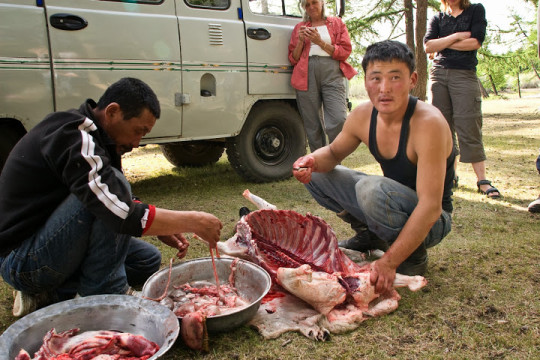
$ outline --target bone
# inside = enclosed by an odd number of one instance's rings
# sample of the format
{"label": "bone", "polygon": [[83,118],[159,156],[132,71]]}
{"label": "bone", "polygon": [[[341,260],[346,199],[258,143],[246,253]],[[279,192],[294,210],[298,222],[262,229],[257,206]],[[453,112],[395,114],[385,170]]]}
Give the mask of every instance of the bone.
{"label": "bone", "polygon": [[412,291],[416,291],[420,289],[426,285],[427,281],[424,277],[420,276],[409,276],[396,273],[396,276],[394,282],[394,287],[407,287]]}
{"label": "bone", "polygon": [[265,200],[258,196],[253,194],[247,189],[243,192],[243,196],[249,201],[255,205],[259,209],[264,209],[277,210],[277,208],[275,205],[271,204]]}

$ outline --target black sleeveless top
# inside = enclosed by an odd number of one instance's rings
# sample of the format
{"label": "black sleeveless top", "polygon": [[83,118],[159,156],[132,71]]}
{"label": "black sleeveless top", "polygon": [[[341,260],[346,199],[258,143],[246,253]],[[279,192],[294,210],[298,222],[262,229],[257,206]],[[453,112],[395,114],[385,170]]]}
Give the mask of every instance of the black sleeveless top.
{"label": "black sleeveless top", "polygon": [[[391,159],[386,159],[381,156],[378,150],[376,139],[376,131],[378,111],[374,107],[371,116],[369,135],[369,150],[380,165],[383,172],[384,176],[394,180],[416,191],[417,166],[410,161],[407,156],[406,149],[408,140],[410,119],[414,113],[418,98],[409,95],[409,101],[403,121],[401,129],[397,153],[395,157]],[[452,184],[454,177],[454,172],[455,152],[453,151],[447,159],[446,172],[442,202],[442,208],[448,212],[452,212],[453,208],[452,203]]]}

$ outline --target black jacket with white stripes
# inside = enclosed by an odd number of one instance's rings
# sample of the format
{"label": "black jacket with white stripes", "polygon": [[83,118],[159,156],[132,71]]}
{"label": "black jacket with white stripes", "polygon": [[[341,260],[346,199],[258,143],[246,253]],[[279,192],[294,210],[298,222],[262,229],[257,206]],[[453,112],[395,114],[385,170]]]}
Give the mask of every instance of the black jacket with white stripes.
{"label": "black jacket with white stripes", "polygon": [[92,109],[96,107],[96,103],[89,98],[79,109],[53,113],[49,115],[22,138],[13,149],[8,158],[0,177],[0,256],[6,255],[43,226],[55,209],[72,193],[83,203],[93,215],[107,224],[115,232],[139,237],[150,224],[155,210],[153,206],[133,201],[128,187],[115,174],[113,167],[121,170],[121,157],[116,153],[115,145],[94,117]]}

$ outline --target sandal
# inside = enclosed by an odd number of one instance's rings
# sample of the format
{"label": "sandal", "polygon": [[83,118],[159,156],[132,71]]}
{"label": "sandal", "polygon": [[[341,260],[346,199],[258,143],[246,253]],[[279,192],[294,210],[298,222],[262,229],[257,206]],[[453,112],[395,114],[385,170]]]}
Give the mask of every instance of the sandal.
{"label": "sandal", "polygon": [[[483,194],[492,199],[497,199],[501,197],[499,190],[497,188],[493,187],[491,181],[487,180],[481,180],[477,182],[477,184],[478,192]],[[482,191],[480,187],[483,185],[488,185],[491,187],[486,191]],[[489,195],[493,193],[499,193],[494,195]]]}

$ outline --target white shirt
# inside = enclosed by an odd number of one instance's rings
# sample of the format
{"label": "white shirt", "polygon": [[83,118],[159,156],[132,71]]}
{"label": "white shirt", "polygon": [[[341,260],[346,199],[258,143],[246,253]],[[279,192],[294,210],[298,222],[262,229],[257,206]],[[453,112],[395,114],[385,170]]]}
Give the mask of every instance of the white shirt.
{"label": "white shirt", "polygon": [[[310,47],[309,56],[331,56],[327,52],[323,50],[320,46],[312,42]],[[331,39],[326,25],[323,25],[315,27],[319,33],[320,34],[321,40],[328,44],[331,44]]]}

